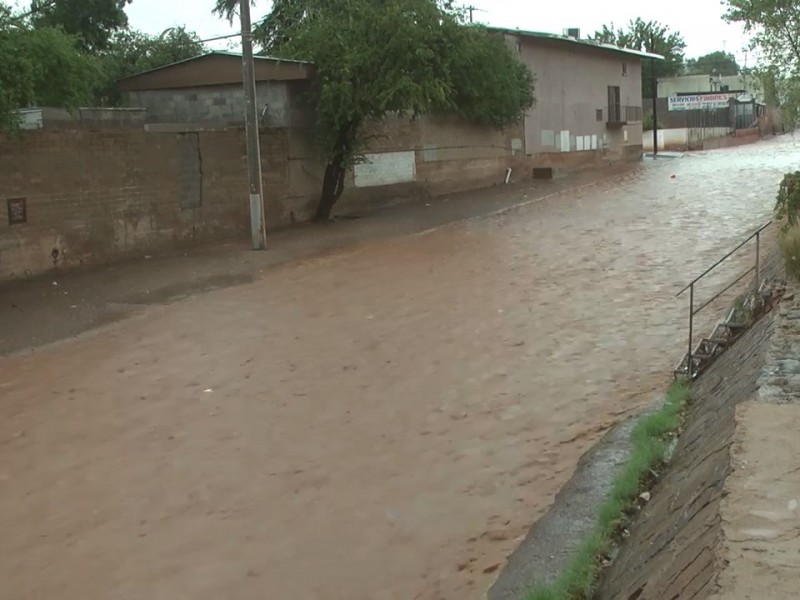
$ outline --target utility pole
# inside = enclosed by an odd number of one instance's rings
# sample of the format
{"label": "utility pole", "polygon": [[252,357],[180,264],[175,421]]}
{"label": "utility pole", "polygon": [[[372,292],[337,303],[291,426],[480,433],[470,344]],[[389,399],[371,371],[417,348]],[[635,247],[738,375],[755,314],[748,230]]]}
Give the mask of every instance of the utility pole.
{"label": "utility pole", "polygon": [[[657,158],[658,150],[658,119],[657,94],[656,58],[651,58],[651,77],[652,79],[651,86],[653,120],[653,155],[654,159]],[[651,40],[651,53],[655,54],[655,42],[654,37]]]}
{"label": "utility pole", "polygon": [[467,10],[469,14],[469,22],[473,24],[473,13],[476,12],[487,12],[472,5],[464,7],[466,11]]}
{"label": "utility pole", "polygon": [[265,222],[263,212],[263,191],[259,134],[259,125],[256,104],[256,91],[252,42],[252,32],[250,12],[250,0],[239,0],[239,7],[241,26],[243,71],[243,81],[245,100],[245,116],[249,186],[249,194],[252,246],[254,250],[261,250],[265,248]]}

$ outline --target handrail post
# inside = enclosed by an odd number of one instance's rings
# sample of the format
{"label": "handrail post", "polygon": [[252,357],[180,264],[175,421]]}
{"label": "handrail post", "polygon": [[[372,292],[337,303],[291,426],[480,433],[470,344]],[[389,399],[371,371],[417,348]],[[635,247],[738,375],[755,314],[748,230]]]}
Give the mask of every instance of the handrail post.
{"label": "handrail post", "polygon": [[687,372],[689,381],[692,381],[693,371],[692,349],[693,327],[693,309],[694,287],[694,283],[690,284],[689,305],[689,331],[688,342],[687,365]]}
{"label": "handrail post", "polygon": [[756,234],[756,246],[755,269],[755,293],[758,294],[760,287],[760,229]]}

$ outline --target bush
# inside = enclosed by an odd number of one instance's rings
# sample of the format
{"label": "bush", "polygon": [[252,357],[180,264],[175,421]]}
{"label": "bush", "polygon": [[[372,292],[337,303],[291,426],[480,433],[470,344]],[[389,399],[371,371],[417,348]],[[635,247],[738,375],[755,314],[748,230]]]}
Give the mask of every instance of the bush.
{"label": "bush", "polygon": [[800,280],[800,170],[785,175],[779,186],[774,213],[774,217],[779,226],[779,246],[784,258],[787,273]]}
{"label": "bush", "polygon": [[[643,122],[643,131],[652,131],[654,122],[652,111],[644,115]],[[659,121],[658,125],[658,129],[663,129],[665,128],[663,123]]]}
{"label": "bush", "polygon": [[797,224],[800,216],[800,170],[794,172],[785,174],[783,179],[780,184],[775,207],[775,218],[782,225],[782,230],[786,230]]}
{"label": "bush", "polygon": [[794,225],[786,226],[782,228],[779,234],[779,245],[783,255],[785,263],[786,271],[795,278],[800,279],[800,225],[796,224]]}
{"label": "bush", "polygon": [[604,560],[611,554],[612,548],[619,540],[622,531],[634,515],[640,491],[652,483],[653,474],[662,470],[668,457],[670,445],[679,431],[687,404],[690,400],[690,389],[685,381],[677,380],[669,387],[665,402],[660,409],[641,418],[632,431],[630,456],[613,481],[611,492],[599,509],[597,522],[594,532],[581,544],[572,560],[553,583],[539,586],[530,591],[526,600],[587,600],[591,598]]}

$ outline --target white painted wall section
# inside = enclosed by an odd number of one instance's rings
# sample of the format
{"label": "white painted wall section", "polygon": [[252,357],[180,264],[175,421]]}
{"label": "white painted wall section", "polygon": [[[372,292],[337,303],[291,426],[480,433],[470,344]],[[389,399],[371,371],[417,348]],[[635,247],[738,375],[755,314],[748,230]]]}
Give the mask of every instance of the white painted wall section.
{"label": "white painted wall section", "polygon": [[570,131],[560,131],[560,150],[563,152],[570,152]]}
{"label": "white painted wall section", "polygon": [[415,181],[416,173],[415,151],[400,152],[376,153],[366,155],[366,162],[354,166],[354,180],[355,186],[360,188],[390,185]]}

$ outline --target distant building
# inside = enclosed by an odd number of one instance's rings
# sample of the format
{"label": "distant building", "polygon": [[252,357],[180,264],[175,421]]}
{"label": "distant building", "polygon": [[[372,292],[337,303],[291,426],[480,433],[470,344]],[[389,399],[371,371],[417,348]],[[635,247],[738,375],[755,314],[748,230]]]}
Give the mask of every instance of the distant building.
{"label": "distant building", "polygon": [[[149,123],[221,125],[237,125],[243,123],[245,108],[241,55],[224,52],[213,52],[128,77],[117,82],[120,90],[127,93],[130,106],[146,108]],[[303,119],[301,97],[313,72],[313,64],[306,62],[256,56],[255,61],[256,92],[259,112],[265,125],[276,127],[288,127]]]}
{"label": "distant building", "polygon": [[699,74],[701,75],[684,75],[658,79],[658,98],[666,98],[683,94],[716,93],[731,93],[736,92],[740,94],[746,92],[753,94],[757,92],[754,78],[743,75],[721,76]]}
{"label": "distant building", "polygon": [[598,153],[609,159],[639,159],[642,154],[642,62],[652,60],[662,60],[661,56],[581,39],[579,31],[572,29],[565,35],[506,29],[492,29],[502,33],[536,77],[535,93],[536,105],[525,116],[525,150],[526,154],[589,152]]}

